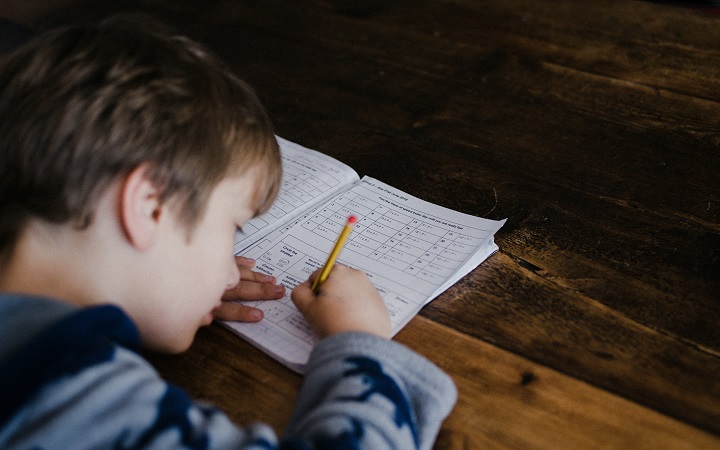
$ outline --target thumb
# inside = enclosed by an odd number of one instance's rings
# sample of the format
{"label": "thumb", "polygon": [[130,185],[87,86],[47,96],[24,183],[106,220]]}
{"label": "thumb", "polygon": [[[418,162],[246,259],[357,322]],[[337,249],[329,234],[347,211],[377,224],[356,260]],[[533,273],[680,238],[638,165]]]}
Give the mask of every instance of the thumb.
{"label": "thumb", "polygon": [[298,285],[292,290],[291,295],[291,299],[298,309],[303,312],[306,308],[314,299],[315,295],[311,287],[313,280],[313,276],[311,275],[310,279]]}

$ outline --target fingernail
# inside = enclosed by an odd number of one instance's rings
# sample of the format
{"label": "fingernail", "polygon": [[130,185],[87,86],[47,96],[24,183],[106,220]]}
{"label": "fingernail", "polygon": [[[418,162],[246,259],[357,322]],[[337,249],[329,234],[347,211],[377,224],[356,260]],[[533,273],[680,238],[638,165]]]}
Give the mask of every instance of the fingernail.
{"label": "fingernail", "polygon": [[285,286],[283,285],[276,285],[274,288],[275,293],[279,295],[280,295],[284,294],[285,290]]}
{"label": "fingernail", "polygon": [[275,277],[265,274],[258,273],[257,277],[259,278],[258,282],[271,283],[275,284]]}
{"label": "fingernail", "polygon": [[250,264],[254,264],[255,262],[255,260],[254,259],[241,256],[237,257],[245,262],[244,263]]}
{"label": "fingernail", "polygon": [[250,316],[251,320],[260,320],[262,319],[264,315],[262,310],[257,309],[250,311]]}

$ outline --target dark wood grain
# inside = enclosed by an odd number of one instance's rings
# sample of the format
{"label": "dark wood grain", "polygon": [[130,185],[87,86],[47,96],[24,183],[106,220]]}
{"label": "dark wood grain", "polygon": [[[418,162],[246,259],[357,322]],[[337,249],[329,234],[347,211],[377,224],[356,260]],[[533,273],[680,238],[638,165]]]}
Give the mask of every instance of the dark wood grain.
{"label": "dark wood grain", "polygon": [[[576,2],[571,0],[344,1],[192,1],[141,0],[120,2],[60,2],[56,10],[26,8],[4,16],[39,30],[63,23],[90,21],[118,12],[145,12],[159,17],[214,49],[239,75],[255,87],[270,112],[279,135],[337,157],[358,170],[432,202],[475,215],[509,220],[496,238],[501,251],[430,304],[398,339],[436,359],[461,386],[461,400],[439,437],[437,448],[475,448],[479,445],[558,448],[555,433],[566,433],[568,446],[670,447],[683,440],[696,447],[720,447],[720,204],[720,16],[645,1]],[[199,397],[218,404],[240,423],[261,418],[282,432],[300,379],[221,328],[213,327],[200,333],[192,351],[179,357],[150,356],[161,373]],[[568,389],[557,424],[533,420],[499,423],[491,408],[521,408],[512,393],[523,372],[515,373],[512,387],[492,372],[526,364],[535,373],[552,374],[555,389]],[[457,361],[447,360],[436,347],[438,338],[458,346]],[[552,414],[559,396],[533,405],[532,415]],[[470,364],[478,348],[490,355],[480,364]],[[598,414],[573,419],[591,404]]]}

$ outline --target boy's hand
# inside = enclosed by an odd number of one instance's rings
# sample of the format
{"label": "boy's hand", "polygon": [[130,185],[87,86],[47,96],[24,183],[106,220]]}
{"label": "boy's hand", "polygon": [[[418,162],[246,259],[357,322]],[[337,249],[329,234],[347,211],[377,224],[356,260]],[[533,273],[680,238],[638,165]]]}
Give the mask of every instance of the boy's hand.
{"label": "boy's hand", "polygon": [[263,318],[262,310],[234,302],[233,300],[266,300],[282,298],[285,294],[285,286],[276,284],[275,277],[250,270],[256,264],[253,259],[241,257],[235,257],[236,263],[240,272],[240,281],[235,287],[225,291],[222,305],[213,312],[215,319],[248,322],[257,322]]}
{"label": "boy's hand", "polygon": [[311,286],[319,271],[312,274],[309,280],[299,285],[292,291],[291,298],[319,336],[324,337],[346,331],[361,331],[370,333],[389,339],[391,335],[389,314],[384,302],[366,274],[360,271],[339,264],[334,266],[327,280],[320,287],[317,295],[312,291]]}

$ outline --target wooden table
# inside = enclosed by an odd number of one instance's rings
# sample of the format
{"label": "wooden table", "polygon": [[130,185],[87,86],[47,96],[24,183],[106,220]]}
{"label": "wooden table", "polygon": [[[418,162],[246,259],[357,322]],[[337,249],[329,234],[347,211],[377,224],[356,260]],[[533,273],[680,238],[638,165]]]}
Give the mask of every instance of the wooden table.
{"label": "wooden table", "polygon": [[[509,220],[496,237],[501,250],[429,305],[396,338],[444,367],[459,386],[460,399],[441,431],[435,448],[720,448],[720,16],[642,1],[484,0],[169,1],[151,0],[113,2],[58,0],[54,2],[0,3],[4,16],[39,30],[61,23],[95,20],[116,11],[141,10],[158,16],[213,48],[243,78],[255,87],[270,112],[279,135],[334,156],[358,170],[432,202],[475,215]],[[262,419],[282,433],[301,379],[216,324],[200,332],[192,350],[178,357],[148,355],[161,373],[199,398],[216,403],[240,424]]]}

